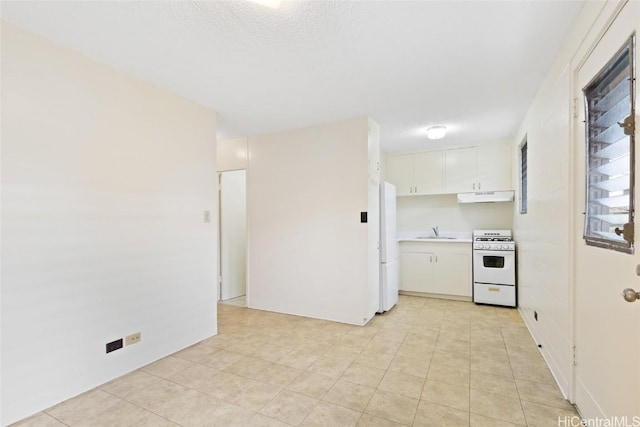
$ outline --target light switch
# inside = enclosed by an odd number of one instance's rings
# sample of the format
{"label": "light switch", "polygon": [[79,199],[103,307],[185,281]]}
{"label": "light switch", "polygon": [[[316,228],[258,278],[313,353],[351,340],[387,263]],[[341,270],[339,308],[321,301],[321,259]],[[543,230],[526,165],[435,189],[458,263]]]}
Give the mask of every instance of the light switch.
{"label": "light switch", "polygon": [[205,210],[204,213],[204,223],[210,223],[211,221],[211,211],[207,210]]}

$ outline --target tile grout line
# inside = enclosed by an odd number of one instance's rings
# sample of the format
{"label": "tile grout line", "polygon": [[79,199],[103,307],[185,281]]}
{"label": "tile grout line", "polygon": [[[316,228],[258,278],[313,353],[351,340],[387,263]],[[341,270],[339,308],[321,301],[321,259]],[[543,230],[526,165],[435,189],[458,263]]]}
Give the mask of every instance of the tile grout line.
{"label": "tile grout line", "polygon": [[[151,413],[172,423],[176,425],[178,425],[182,427],[182,425],[166,417],[140,405],[137,403],[116,395],[112,393],[105,390],[101,390],[101,391],[110,395],[122,401],[130,404],[150,413]],[[154,384],[147,386],[150,387]],[[146,386],[145,389],[147,388]]]}
{"label": "tile grout line", "polygon": [[64,422],[53,415],[47,412],[50,408],[46,408],[48,409],[42,411],[42,413],[47,414],[45,415],[49,416],[62,424],[68,427],[70,427],[70,425]]}

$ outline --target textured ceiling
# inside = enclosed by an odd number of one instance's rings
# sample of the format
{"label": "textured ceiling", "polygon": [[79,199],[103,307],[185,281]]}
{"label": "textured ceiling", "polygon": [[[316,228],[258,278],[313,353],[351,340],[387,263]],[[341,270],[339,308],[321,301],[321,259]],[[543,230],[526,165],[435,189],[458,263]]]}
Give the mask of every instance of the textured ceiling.
{"label": "textured ceiling", "polygon": [[381,125],[383,151],[405,151],[429,147],[424,131],[429,125],[444,124],[452,130],[444,141],[451,144],[475,143],[512,138],[582,3],[578,1],[338,1],[286,1],[276,10],[240,0],[236,1],[106,2],[1,2],[1,17],[96,59],[219,111],[219,139],[261,134],[369,114]]}

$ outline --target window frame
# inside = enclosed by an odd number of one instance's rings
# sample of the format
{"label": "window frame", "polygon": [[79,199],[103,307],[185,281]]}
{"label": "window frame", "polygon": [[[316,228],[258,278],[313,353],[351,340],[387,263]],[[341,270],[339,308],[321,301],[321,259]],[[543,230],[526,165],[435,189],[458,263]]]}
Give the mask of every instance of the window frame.
{"label": "window frame", "polygon": [[[625,42],[621,48],[611,56],[609,60],[604,66],[585,86],[582,90],[584,103],[585,117],[584,123],[585,127],[585,194],[583,238],[587,245],[630,254],[634,254],[634,244],[625,240],[621,241],[603,237],[597,237],[588,234],[589,230],[590,212],[589,208],[591,203],[590,194],[591,185],[590,181],[591,151],[589,99],[586,92],[605,78],[616,62],[627,50],[629,56],[630,116],[635,119],[636,73],[635,54],[635,31]],[[628,195],[629,199],[628,223],[634,223],[635,217],[635,131],[629,136],[629,178],[630,182]]]}
{"label": "window frame", "polygon": [[519,147],[519,184],[520,188],[519,197],[519,214],[526,214],[528,210],[528,138],[526,134]]}

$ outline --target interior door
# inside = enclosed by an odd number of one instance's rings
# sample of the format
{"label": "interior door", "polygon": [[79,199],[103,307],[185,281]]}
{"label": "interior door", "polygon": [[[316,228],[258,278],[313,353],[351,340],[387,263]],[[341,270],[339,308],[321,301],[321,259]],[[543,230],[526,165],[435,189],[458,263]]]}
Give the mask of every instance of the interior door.
{"label": "interior door", "polygon": [[[575,402],[583,418],[631,417],[640,415],[640,302],[629,303],[622,298],[621,291],[625,288],[640,289],[640,277],[636,276],[636,265],[640,264],[640,248],[636,248],[634,255],[586,245],[583,236],[585,201],[585,118],[584,99],[582,91],[639,27],[640,15],[640,2],[630,1],[623,8],[582,65],[577,69],[574,93],[578,106],[577,111],[579,115],[575,122],[575,196],[575,323]],[[640,161],[638,154],[636,128],[635,183],[635,200],[636,212],[640,205],[640,188],[638,168]],[[635,110],[639,112],[636,88]]]}
{"label": "interior door", "polygon": [[246,295],[246,266],[247,244],[246,211],[246,170],[241,170],[221,172],[220,177],[220,244],[221,284],[220,300],[226,300]]}

